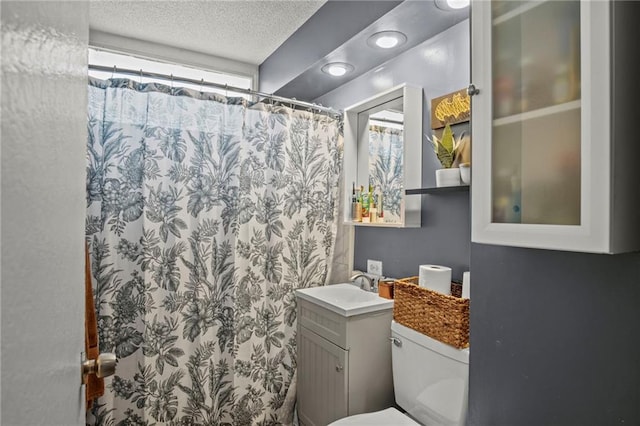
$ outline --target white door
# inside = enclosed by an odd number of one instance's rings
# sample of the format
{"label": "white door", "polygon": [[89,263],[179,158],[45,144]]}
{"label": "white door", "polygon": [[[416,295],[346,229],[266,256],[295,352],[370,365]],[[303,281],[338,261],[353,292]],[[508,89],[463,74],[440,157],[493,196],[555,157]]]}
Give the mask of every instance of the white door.
{"label": "white door", "polygon": [[81,385],[80,362],[84,344],[84,268],[85,173],[88,6],[85,2],[2,2],[0,14],[2,23],[2,51],[1,214],[1,372],[1,423],[8,425],[61,425],[70,426],[84,424],[84,389]]}
{"label": "white door", "polygon": [[315,426],[326,425],[349,414],[348,405],[348,351],[343,349],[305,327],[300,326],[298,337],[298,388],[297,393],[299,418],[304,425]]}

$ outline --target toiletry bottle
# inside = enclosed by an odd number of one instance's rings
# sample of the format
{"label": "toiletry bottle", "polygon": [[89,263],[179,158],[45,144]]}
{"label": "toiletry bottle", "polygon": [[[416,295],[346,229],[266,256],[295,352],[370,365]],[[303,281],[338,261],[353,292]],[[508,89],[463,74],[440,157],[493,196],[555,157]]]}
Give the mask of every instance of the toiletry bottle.
{"label": "toiletry bottle", "polygon": [[356,193],[356,204],[355,217],[354,221],[357,222],[361,222],[362,220],[362,209],[361,194],[361,190],[357,190]]}
{"label": "toiletry bottle", "polygon": [[364,192],[364,190],[363,189],[361,194],[362,198],[362,222],[365,223],[370,223],[369,208],[370,208],[369,199],[369,194]]}
{"label": "toiletry bottle", "polygon": [[357,200],[355,186],[355,182],[353,182],[352,189],[352,194],[351,213],[351,217],[352,221],[356,221],[357,217]]}
{"label": "toiletry bottle", "polygon": [[377,221],[377,212],[376,197],[374,193],[374,189],[370,184],[369,189],[369,203],[370,207],[369,211],[370,221],[372,223],[376,223]]}
{"label": "toiletry bottle", "polygon": [[378,208],[378,219],[380,222],[384,222],[383,198],[383,197],[381,188],[379,188],[378,191],[377,210]]}

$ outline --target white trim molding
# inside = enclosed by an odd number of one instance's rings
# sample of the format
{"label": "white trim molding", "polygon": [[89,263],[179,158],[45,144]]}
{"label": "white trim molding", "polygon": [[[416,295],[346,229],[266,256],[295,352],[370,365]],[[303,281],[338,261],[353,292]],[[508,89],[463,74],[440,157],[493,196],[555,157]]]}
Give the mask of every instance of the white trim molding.
{"label": "white trim molding", "polygon": [[258,85],[258,65],[246,63],[189,50],[169,46],[138,39],[130,38],[115,34],[90,29],[89,36],[89,46],[118,53],[124,53],[143,58],[190,66],[205,70],[247,77],[252,79],[252,89],[256,89]]}

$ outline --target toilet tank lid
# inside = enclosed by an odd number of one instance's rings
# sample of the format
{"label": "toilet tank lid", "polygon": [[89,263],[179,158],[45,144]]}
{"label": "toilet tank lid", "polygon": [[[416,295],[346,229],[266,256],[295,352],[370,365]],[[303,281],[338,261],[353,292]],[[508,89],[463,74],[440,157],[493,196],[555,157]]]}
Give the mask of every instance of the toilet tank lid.
{"label": "toilet tank lid", "polygon": [[459,349],[441,342],[407,327],[398,323],[394,320],[392,320],[391,331],[415,343],[449,358],[467,364],[469,363],[469,348]]}

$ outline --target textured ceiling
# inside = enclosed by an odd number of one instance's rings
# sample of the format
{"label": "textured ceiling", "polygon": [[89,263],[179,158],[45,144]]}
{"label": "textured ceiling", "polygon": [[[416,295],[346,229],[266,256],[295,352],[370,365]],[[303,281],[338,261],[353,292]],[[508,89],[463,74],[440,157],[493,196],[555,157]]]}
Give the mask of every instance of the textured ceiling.
{"label": "textured ceiling", "polygon": [[90,8],[90,29],[190,50],[252,64],[259,65],[324,4],[326,0],[296,0],[274,1],[266,0],[254,1],[246,0],[204,1],[111,1],[92,0]]}

